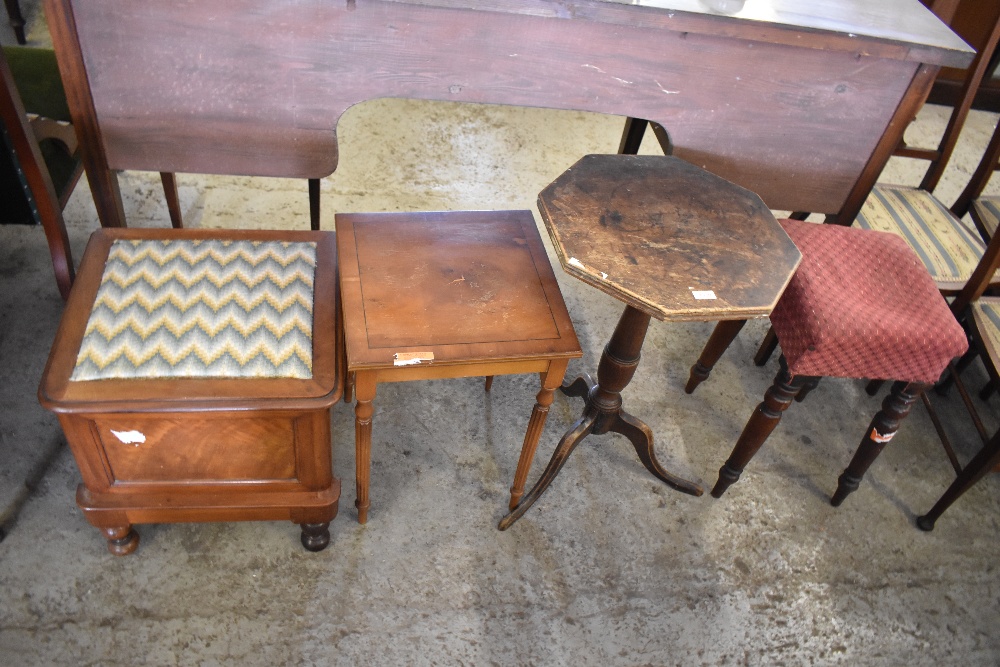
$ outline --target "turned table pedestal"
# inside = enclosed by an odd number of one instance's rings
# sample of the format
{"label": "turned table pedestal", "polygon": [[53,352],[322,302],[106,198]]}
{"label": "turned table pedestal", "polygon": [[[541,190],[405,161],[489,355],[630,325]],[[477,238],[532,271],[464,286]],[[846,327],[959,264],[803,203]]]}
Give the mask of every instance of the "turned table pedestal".
{"label": "turned table pedestal", "polygon": [[547,489],[577,445],[590,435],[618,432],[629,439],[647,470],[674,489],[693,495],[702,495],[701,486],[670,473],[656,460],[653,433],[647,425],[624,410],[621,393],[633,378],[651,317],[669,321],[743,320],[769,314],[800,261],[800,254],[758,196],[682,160],[670,156],[587,155],[539,194],[538,205],[564,271],[625,303],[625,309],[599,363],[597,383],[588,374],[562,386],[563,393],[586,399],[583,414],[562,438],[540,479],[498,526],[504,530],[518,520]]}

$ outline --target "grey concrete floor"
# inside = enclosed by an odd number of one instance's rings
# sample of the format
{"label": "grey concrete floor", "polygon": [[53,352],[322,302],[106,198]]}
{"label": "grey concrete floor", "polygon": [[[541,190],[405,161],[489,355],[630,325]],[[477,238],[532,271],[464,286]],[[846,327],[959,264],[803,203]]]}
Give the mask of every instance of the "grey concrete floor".
{"label": "grey concrete floor", "polygon": [[[536,388],[535,377],[499,377],[488,395],[476,379],[383,385],[376,400],[369,523],[359,527],[354,508],[353,412],[343,402],[333,411],[334,463],[345,487],[330,546],[317,555],[301,550],[295,525],[280,522],[140,526],[141,546],[132,557],[114,558],[74,504],[79,473],[56,420],[36,403],[37,383],[62,310],[40,228],[2,226],[0,232],[0,466],[0,663],[12,665],[271,665],[275,664],[478,665],[901,665],[1000,664],[1000,588],[995,557],[1000,549],[1000,478],[988,477],[949,511],[932,534],[916,530],[913,519],[930,507],[954,476],[923,408],[918,405],[855,494],[836,509],[827,500],[878,405],[857,381],[827,380],[802,405],[795,404],[737,484],[720,500],[682,496],[652,479],[619,436],[592,437],[576,451],[545,497],[509,532],[497,532]],[[323,228],[331,229],[337,211],[533,208],[537,192],[586,152],[614,152],[622,119],[563,112],[384,100],[358,105],[342,119],[341,168],[323,182]],[[675,472],[709,485],[776,371],[776,359],[759,369],[750,360],[767,322],[750,323],[706,384],[690,397],[681,388],[712,325],[653,323],[636,378],[625,394],[626,407],[655,431],[661,460]],[[180,175],[185,222],[190,227],[309,227],[305,182]],[[620,312],[620,304],[556,270],[585,353],[569,373],[591,372]],[[939,195],[950,204],[974,167],[998,118],[975,111]],[[165,226],[167,216],[155,174],[122,174],[127,216],[133,226]],[[538,475],[559,436],[579,414],[580,401],[557,395],[532,473]],[[80,184],[65,213],[78,258],[97,222],[88,188]],[[945,109],[927,107],[910,133],[935,137],[948,117]],[[882,180],[918,182],[919,166],[895,159]],[[940,401],[944,417],[959,433],[968,434],[960,405],[951,397]],[[44,25],[27,2],[33,41],[45,42]],[[959,445],[964,460],[976,449],[971,438]]]}

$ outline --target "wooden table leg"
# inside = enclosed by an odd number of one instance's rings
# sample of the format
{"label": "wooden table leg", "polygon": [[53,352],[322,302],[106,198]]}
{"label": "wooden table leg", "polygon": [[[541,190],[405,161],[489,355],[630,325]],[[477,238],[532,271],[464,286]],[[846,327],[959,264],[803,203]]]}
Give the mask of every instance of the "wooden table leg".
{"label": "wooden table leg", "polygon": [[375,374],[371,372],[357,371],[355,375],[355,381],[356,405],[355,409],[356,451],[356,477],[358,520],[359,524],[365,524],[367,520],[367,512],[370,505],[369,494],[371,450],[371,436],[373,409],[372,402],[376,394],[377,383]]}
{"label": "wooden table leg", "polygon": [[698,496],[704,492],[700,486],[671,474],[657,461],[654,450],[652,432],[644,423],[623,411],[621,392],[630,382],[640,361],[640,354],[651,316],[627,305],[601,357],[596,385],[587,375],[561,387],[564,393],[573,396],[586,396],[586,403],[583,415],[563,437],[556,449],[545,471],[528,494],[497,526],[503,531],[518,520],[544,492],[554,479],[575,447],[590,434],[600,435],[612,431],[628,437],[647,470],[676,490]]}
{"label": "wooden table leg", "polygon": [[[542,387],[536,397],[536,403],[533,409],[526,432],[515,474],[514,481],[510,490],[511,494],[509,509],[513,510],[518,504],[522,496],[527,476],[534,458],[540,436],[549,412],[549,407],[552,403],[554,390],[562,384],[568,363],[568,359],[561,359],[550,362],[548,370],[540,374]],[[488,380],[492,379],[491,375]]]}

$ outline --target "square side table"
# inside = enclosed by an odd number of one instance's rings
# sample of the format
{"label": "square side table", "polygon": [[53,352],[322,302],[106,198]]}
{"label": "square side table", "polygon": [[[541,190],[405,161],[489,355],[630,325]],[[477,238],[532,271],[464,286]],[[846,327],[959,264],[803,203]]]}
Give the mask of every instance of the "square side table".
{"label": "square side table", "polygon": [[378,383],[487,375],[487,389],[493,375],[538,372],[541,382],[512,485],[510,507],[518,504],[555,389],[561,385],[569,359],[582,357],[580,346],[530,211],[340,214],[336,218],[348,374],[353,375],[356,397],[357,506],[359,523],[366,523],[369,505],[372,405]]}

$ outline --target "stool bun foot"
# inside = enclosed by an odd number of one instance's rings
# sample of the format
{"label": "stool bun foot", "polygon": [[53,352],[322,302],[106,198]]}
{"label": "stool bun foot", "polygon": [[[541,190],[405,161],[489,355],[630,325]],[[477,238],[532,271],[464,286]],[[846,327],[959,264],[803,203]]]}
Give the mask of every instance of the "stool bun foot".
{"label": "stool bun foot", "polygon": [[139,542],[139,534],[129,525],[116,527],[104,528],[101,529],[107,540],[108,551],[115,556],[125,556],[131,554],[137,549]]}
{"label": "stool bun foot", "polygon": [[321,551],[327,547],[330,541],[329,522],[323,523],[301,524],[301,542],[304,548],[312,552],[317,552]]}
{"label": "stool bun foot", "polygon": [[924,515],[917,518],[916,521],[917,527],[926,532],[929,532],[933,530],[935,525],[935,520],[926,515]]}

